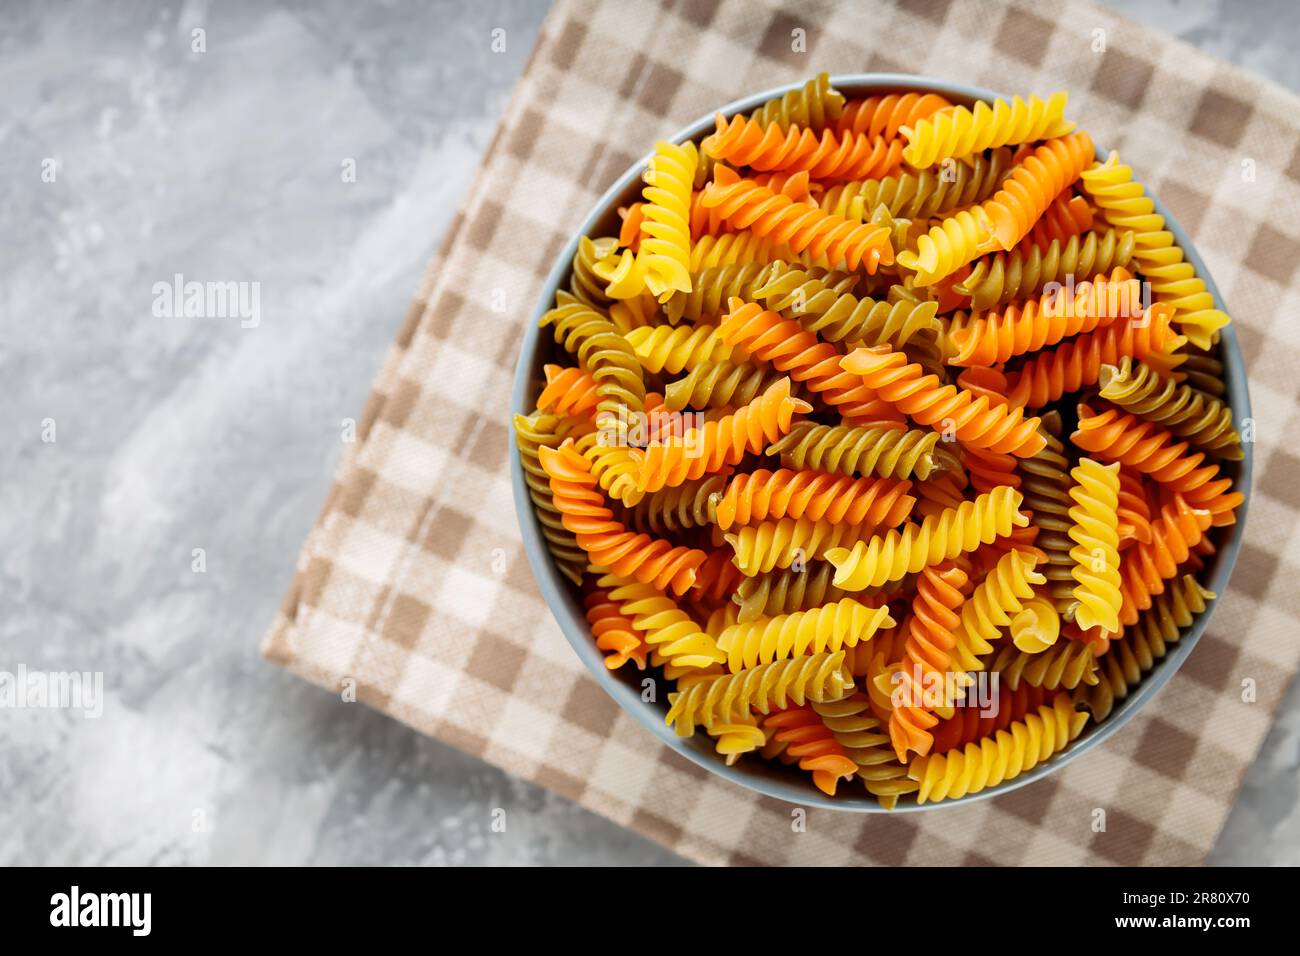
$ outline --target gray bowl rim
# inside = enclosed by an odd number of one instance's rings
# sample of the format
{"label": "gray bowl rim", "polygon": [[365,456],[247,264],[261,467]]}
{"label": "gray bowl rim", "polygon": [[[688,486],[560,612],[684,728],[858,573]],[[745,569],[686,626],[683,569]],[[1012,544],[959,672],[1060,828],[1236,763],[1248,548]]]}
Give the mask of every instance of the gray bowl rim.
{"label": "gray bowl rim", "polygon": [[[1090,722],[1077,740],[1050,760],[1008,782],[959,799],[922,804],[903,800],[890,812],[869,795],[827,796],[788,768],[763,761],[740,761],[728,767],[717,755],[707,734],[679,738],[664,721],[664,703],[644,704],[638,688],[640,671],[629,680],[608,669],[590,636],[581,603],[550,557],[528,495],[519,456],[511,447],[511,473],[514,501],[527,556],[546,602],[572,647],[600,686],[660,742],[716,776],[760,794],[800,806],[859,813],[905,813],[959,806],[1002,795],[1053,774],[1114,735],[1167,683],[1197,645],[1219,600],[1214,598],[1172,650],[1140,684],[1137,691],[1118,704],[1103,722]],[[538,323],[567,278],[581,238],[590,234],[637,185],[651,153],[644,154],[599,199],[561,252],[546,281],[523,338],[513,381],[511,414],[532,412],[543,346]],[[897,91],[936,92],[958,103],[1008,97],[983,88],[908,74],[866,73],[831,76],[832,85],[850,97]],[[1243,443],[1245,458],[1239,464],[1234,488],[1246,495],[1227,540],[1215,555],[1207,586],[1219,596],[1224,594],[1243,539],[1253,471],[1253,443]],[[1251,416],[1246,374],[1234,326],[1230,324],[1220,333],[1228,400],[1238,424]],[[802,80],[743,97],[704,115],[667,139],[677,143],[696,140],[713,128],[715,111],[727,116],[750,112],[766,101],[802,85]],[[1156,208],[1210,291],[1218,308],[1228,311],[1220,293],[1191,239],[1158,198],[1152,196]],[[1098,157],[1108,152],[1097,146]]]}

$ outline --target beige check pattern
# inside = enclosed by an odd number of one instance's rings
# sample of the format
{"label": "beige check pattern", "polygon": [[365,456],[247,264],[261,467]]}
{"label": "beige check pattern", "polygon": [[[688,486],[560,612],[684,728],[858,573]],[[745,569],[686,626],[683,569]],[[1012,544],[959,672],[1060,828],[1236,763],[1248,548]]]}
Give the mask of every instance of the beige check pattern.
{"label": "beige check pattern", "polygon": [[[1279,88],[1080,0],[1024,3],[845,3],[561,0],[550,17],[477,181],[375,385],[355,446],[299,558],[297,576],[263,649],[268,658],[329,689],[354,680],[361,701],[705,863],[808,864],[1195,864],[1209,851],[1300,657],[1300,452],[1293,443],[1300,431],[1300,100]],[[518,344],[545,275],[564,242],[607,186],[658,138],[733,97],[821,72],[912,71],[1018,93],[1070,91],[1070,115],[1123,157],[1191,232],[1230,306],[1246,355],[1257,427],[1256,478],[1247,537],[1232,583],[1194,655],[1152,704],[1113,739],[1047,779],[996,799],[926,813],[889,816],[810,811],[806,832],[792,832],[790,806],[723,782],[660,746],[597,687],[574,656],[535,587],[522,546],[510,497],[508,403]],[[1092,832],[1094,807],[1107,810],[1106,832]],[[794,30],[806,31],[806,53],[791,50]],[[1242,701],[1246,680],[1256,683],[1257,701]]]}

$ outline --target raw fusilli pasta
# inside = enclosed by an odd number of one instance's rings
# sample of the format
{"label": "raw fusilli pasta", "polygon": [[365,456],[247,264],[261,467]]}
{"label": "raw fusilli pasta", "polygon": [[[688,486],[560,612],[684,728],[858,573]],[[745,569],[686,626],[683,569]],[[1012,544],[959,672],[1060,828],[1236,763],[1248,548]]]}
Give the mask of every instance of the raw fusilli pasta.
{"label": "raw fusilli pasta", "polygon": [[1075,543],[1071,551],[1072,575],[1077,583],[1073,591],[1076,604],[1071,617],[1084,629],[1096,627],[1113,634],[1119,632],[1119,612],[1122,601],[1120,590],[1118,520],[1119,464],[1106,466],[1085,457],[1071,473],[1074,482],[1069,493],[1074,502],[1069,511],[1072,522],[1069,535]]}
{"label": "raw fusilli pasta", "polygon": [[990,148],[1056,138],[1066,135],[1074,126],[1063,118],[1067,99],[1065,92],[1058,92],[1045,101],[1033,95],[1027,101],[1017,96],[1009,100],[996,100],[991,104],[979,100],[972,109],[960,105],[938,112],[900,130],[909,142],[903,158],[914,167],[923,168],[949,158],[961,158]]}
{"label": "raw fusilli pasta", "polygon": [[1069,694],[1057,694],[1054,702],[993,735],[971,743],[961,750],[917,758],[909,765],[908,776],[920,784],[917,796],[918,803],[961,797],[1014,778],[1045,761],[1064,748],[1080,734],[1089,716],[1085,713],[1076,711]]}
{"label": "raw fusilli pasta", "polygon": [[1230,408],[1218,399],[1160,376],[1143,363],[1124,355],[1117,366],[1103,366],[1099,375],[1100,397],[1133,414],[1166,428],[1173,434],[1222,459],[1241,460],[1244,456]]}
{"label": "raw fusilli pasta", "polygon": [[720,764],[772,761],[830,797],[855,791],[887,807],[958,799],[1007,782],[1067,750],[1089,721],[1105,721],[1211,607],[1207,576],[1244,501],[1238,485],[1252,435],[1229,402],[1220,332],[1229,322],[1145,191],[1115,153],[1099,163],[1091,138],[1066,117],[1066,95],[955,103],[935,93],[904,89],[846,97],[824,73],[741,115],[721,115],[695,142],[657,142],[639,183],[601,222],[613,224],[579,239],[565,279],[540,320],[549,341],[513,427],[526,496],[554,566],[573,586],[592,641],[617,680],[668,681],[666,721],[683,737],[702,729]]}
{"label": "raw fusilli pasta", "polygon": [[895,624],[886,607],[873,607],[847,597],[820,607],[754,622],[732,624],[718,637],[718,648],[728,655],[728,668],[734,672],[778,659],[828,651],[837,651],[871,638],[878,629],[891,627]]}
{"label": "raw fusilli pasta", "polygon": [[858,474],[901,479],[915,477],[923,480],[941,472],[961,467],[954,456],[940,446],[938,433],[909,430],[898,430],[891,427],[864,428],[844,426],[826,426],[804,421],[796,423],[784,437],[767,448],[767,455],[779,455],[783,467],[793,469],[805,468],[850,476]]}
{"label": "raw fusilli pasta", "polygon": [[821,702],[837,700],[848,695],[853,690],[853,678],[843,666],[844,653],[821,653],[777,660],[730,674],[704,678],[669,696],[670,706],[666,721],[675,726],[679,735],[690,736],[696,725],[747,717],[755,711],[766,714],[775,709],[783,709],[791,702],[801,706],[807,701]]}
{"label": "raw fusilli pasta", "polygon": [[1134,233],[1109,229],[1104,232],[1092,231],[1070,237],[1065,243],[1056,238],[1044,248],[1034,244],[1027,252],[1018,248],[1008,252],[999,252],[978,259],[967,276],[953,284],[951,291],[970,298],[969,307],[978,311],[1008,304],[1018,299],[1038,295],[1050,283],[1063,283],[1071,275],[1077,283],[1131,263],[1134,246]]}

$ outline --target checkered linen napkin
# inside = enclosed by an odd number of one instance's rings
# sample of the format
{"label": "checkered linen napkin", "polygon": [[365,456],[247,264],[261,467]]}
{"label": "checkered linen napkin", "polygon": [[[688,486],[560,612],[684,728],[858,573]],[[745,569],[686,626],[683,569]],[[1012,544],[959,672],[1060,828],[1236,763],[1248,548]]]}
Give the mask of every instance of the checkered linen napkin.
{"label": "checkered linen napkin", "polygon": [[[1300,433],[1300,279],[1300,98],[1080,0],[1026,4],[701,2],[632,3],[561,0],[549,19],[472,192],[431,270],[366,407],[357,441],[301,554],[292,588],[263,648],[268,658],[335,692],[351,678],[361,700],[412,726],[624,824],[699,862],[778,864],[1195,864],[1209,851],[1300,656],[1300,458],[1287,439]],[[790,806],[719,780],[663,747],[616,706],[584,671],[538,593],[523,551],[511,498],[508,401],[521,334],[557,252],[606,187],[656,140],[733,97],[822,72],[910,71],[1016,93],[1070,91],[1070,112],[1107,148],[1115,148],[1192,234],[1230,306],[1245,353],[1257,427],[1256,480],[1247,535],[1232,582],[1199,646],[1157,700],[1112,739],[1045,780],[1000,797],[920,814],[866,816],[813,810],[805,832],[792,833]],[[1107,809],[1107,832],[1090,829],[1096,806]],[[796,29],[806,31],[806,53],[791,49]],[[1246,678],[1257,685],[1257,702],[1242,701]],[[504,293],[508,315],[491,310]]]}

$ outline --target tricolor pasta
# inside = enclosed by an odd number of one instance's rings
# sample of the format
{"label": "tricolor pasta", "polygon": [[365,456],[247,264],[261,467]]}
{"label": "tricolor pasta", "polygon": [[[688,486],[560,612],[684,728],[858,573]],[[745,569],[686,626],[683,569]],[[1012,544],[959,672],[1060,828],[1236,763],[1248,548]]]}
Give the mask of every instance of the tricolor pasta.
{"label": "tricolor pasta", "polygon": [[1067,750],[1091,721],[1107,720],[1210,604],[1203,571],[1242,506],[1237,467],[1248,450],[1225,389],[1219,335],[1228,321],[1130,169],[1067,118],[1065,93],[966,104],[908,89],[847,97],[824,74],[745,115],[722,115],[695,143],[658,142],[616,233],[581,237],[568,279],[540,323],[554,343],[535,385],[535,406],[513,422],[528,496],[557,569],[577,590],[593,642],[610,670],[643,671],[661,686],[656,705],[680,736],[703,731],[721,763],[777,760],[827,794],[856,790],[886,806],[959,799],[1011,780]]}

